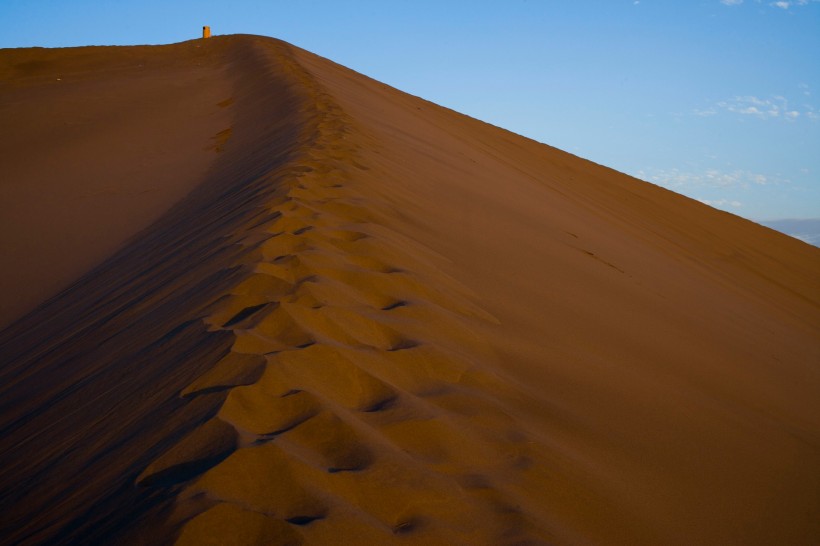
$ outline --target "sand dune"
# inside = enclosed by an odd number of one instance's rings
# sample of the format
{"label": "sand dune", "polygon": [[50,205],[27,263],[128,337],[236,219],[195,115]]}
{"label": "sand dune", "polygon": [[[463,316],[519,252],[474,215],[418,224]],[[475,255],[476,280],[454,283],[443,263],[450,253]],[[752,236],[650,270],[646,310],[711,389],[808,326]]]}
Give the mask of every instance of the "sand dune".
{"label": "sand dune", "polygon": [[219,132],[230,128],[231,118],[226,98],[232,95],[230,83],[222,75],[225,65],[198,44],[190,43],[155,48],[86,48],[9,50],[0,59],[0,83],[3,87],[0,117],[6,130],[0,132],[0,164],[3,170],[0,190],[0,253],[11,265],[0,270],[0,291],[5,297],[0,312],[0,328],[70,284],[152,222],[200,183],[218,158]]}
{"label": "sand dune", "polygon": [[277,40],[248,36],[229,36],[158,47],[1,51],[0,72],[10,77],[0,90],[9,148],[0,159],[5,173],[3,232],[3,317],[9,327],[0,332],[1,542],[12,544],[812,544],[820,534],[820,250],[747,221],[408,95]]}

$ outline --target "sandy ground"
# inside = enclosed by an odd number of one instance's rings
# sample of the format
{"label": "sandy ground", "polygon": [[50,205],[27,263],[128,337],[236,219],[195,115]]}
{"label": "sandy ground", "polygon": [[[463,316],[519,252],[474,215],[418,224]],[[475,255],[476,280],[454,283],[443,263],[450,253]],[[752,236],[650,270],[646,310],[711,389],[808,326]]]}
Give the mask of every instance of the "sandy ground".
{"label": "sandy ground", "polygon": [[[413,97],[286,44],[261,37],[230,36],[163,47],[1,51],[0,70],[15,75],[0,93],[21,134],[0,162],[4,171],[16,173],[2,207],[27,212],[3,218],[5,312],[9,327],[0,333],[1,539],[8,543],[230,544],[812,544],[820,534],[820,250],[750,222]],[[55,237],[69,230],[78,258],[61,261]],[[61,122],[91,118],[87,132],[54,136]],[[67,94],[53,89],[55,73],[70,82],[75,72],[77,89]],[[77,198],[105,186],[107,180],[124,180],[111,195]],[[43,179],[56,170],[67,173],[65,185]],[[160,179],[167,192],[142,192]],[[43,194],[66,196],[45,207]]]}
{"label": "sandy ground", "polygon": [[230,129],[229,105],[219,102],[231,96],[230,82],[222,74],[226,67],[196,43],[157,48],[86,48],[6,50],[0,59],[0,119],[4,120],[0,137],[0,254],[8,265],[0,270],[0,291],[4,296],[0,311],[0,328],[73,282],[152,222],[201,182],[216,159],[221,131]]}

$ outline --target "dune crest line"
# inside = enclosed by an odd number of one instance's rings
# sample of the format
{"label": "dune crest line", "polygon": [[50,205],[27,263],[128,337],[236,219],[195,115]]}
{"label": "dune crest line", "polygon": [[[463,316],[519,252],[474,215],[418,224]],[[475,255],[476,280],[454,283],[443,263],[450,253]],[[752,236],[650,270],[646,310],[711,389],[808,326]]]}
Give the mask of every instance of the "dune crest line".
{"label": "dune crest line", "polygon": [[[200,544],[203,540],[230,541],[241,535],[249,543],[330,543],[338,536],[356,537],[357,542],[387,544],[415,539],[434,544],[486,543],[548,536],[496,476],[532,466],[531,446],[492,392],[505,386],[500,379],[479,370],[472,362],[492,359],[492,352],[471,328],[471,321],[493,321],[454,279],[448,279],[428,259],[433,252],[384,227],[378,219],[387,206],[356,192],[355,173],[366,168],[357,154],[357,125],[310,74],[291,65],[312,106],[311,139],[280,184],[286,194],[272,200],[263,214],[267,219],[247,231],[243,239],[258,260],[248,276],[208,307],[208,331],[230,332],[234,339],[231,350],[216,366],[182,391],[186,400],[220,391],[226,398],[217,415],[151,464],[137,481],[142,485],[170,487],[185,482],[172,521],[185,521],[178,544]],[[440,343],[441,331],[447,332],[447,343]]]}

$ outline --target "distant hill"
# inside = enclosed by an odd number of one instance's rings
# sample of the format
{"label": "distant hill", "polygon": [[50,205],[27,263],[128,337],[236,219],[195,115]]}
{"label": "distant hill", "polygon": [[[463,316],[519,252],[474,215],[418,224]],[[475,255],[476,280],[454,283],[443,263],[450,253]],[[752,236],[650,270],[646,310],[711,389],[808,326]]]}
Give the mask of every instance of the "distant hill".
{"label": "distant hill", "polygon": [[820,247],[820,218],[812,219],[783,219],[779,220],[759,221],[760,224],[771,228],[808,243],[816,247]]}

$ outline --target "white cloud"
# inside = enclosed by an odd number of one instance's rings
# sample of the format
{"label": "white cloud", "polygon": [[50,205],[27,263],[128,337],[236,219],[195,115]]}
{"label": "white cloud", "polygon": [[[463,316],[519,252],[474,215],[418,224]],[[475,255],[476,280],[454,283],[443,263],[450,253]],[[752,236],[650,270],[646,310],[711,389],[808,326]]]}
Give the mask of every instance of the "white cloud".
{"label": "white cloud", "polygon": [[660,169],[651,168],[637,171],[634,175],[641,179],[669,189],[677,189],[705,187],[714,188],[737,188],[746,189],[756,186],[787,183],[788,181],[782,179],[740,169],[728,171],[717,169],[707,169],[700,171],[684,171],[676,168],[668,169]]}
{"label": "white cloud", "polygon": [[812,121],[816,121],[820,120],[820,114],[813,106],[809,105],[804,105],[804,110],[803,114],[807,117],[806,118]]}
{"label": "white cloud", "polygon": [[764,115],[758,108],[754,106],[753,106],[731,110],[741,114],[748,115]]}
{"label": "white cloud", "polygon": [[[805,6],[811,3],[820,2],[820,0],[780,0],[767,3],[769,6],[776,7],[784,10],[788,10],[794,6]],[[737,6],[743,4],[744,0],[719,0],[721,4],[728,6]],[[762,0],[756,0],[756,3],[760,4]]]}
{"label": "white cloud", "polygon": [[774,119],[783,119],[787,121],[794,121],[803,116],[811,120],[818,118],[812,114],[818,112],[810,105],[806,104],[802,105],[802,110],[789,104],[789,100],[781,95],[775,95],[769,98],[762,98],[751,95],[737,96],[730,99],[717,102],[714,106],[693,109],[692,114],[699,117],[707,117],[716,115],[721,112],[731,113],[744,117],[752,117],[763,120]]}
{"label": "white cloud", "polygon": [[[770,5],[776,7],[786,10],[793,6],[804,6],[809,4],[811,0],[780,0],[782,1],[771,2]],[[816,2],[819,0],[812,0],[811,1]]]}
{"label": "white cloud", "polygon": [[725,208],[729,207],[734,208],[742,208],[742,203],[736,200],[722,199],[714,200],[702,199],[698,199],[698,201],[710,206],[717,208]]}

